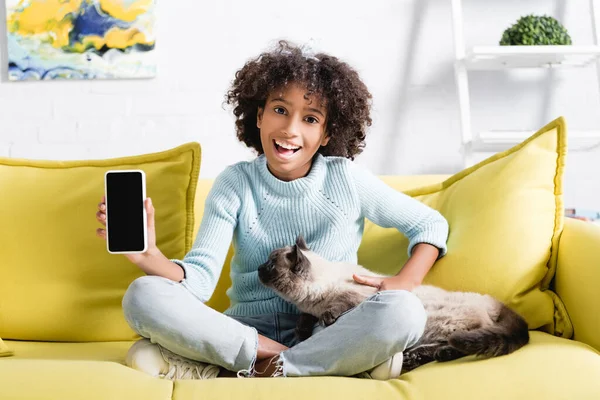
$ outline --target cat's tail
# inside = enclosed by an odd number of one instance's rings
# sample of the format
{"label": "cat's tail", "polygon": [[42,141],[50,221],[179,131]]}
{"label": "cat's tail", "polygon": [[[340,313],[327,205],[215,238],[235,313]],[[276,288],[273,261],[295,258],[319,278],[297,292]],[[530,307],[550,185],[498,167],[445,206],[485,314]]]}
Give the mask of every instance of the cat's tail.
{"label": "cat's tail", "polygon": [[509,354],[522,347],[529,342],[529,333],[527,321],[517,313],[500,302],[501,309],[497,319],[493,326],[469,331],[457,331],[449,337],[449,345],[468,355],[479,355],[488,357],[492,357]]}

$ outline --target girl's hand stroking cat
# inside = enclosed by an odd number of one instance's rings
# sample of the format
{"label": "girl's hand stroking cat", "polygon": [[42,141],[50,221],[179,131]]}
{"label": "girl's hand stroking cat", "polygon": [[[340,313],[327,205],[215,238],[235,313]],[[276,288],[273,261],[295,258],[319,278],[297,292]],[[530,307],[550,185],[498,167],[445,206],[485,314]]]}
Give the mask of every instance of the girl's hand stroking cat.
{"label": "girl's hand stroking cat", "polygon": [[365,285],[374,287],[378,289],[378,291],[391,290],[403,290],[412,291],[416,286],[414,282],[408,278],[397,275],[395,276],[383,278],[365,276],[353,274],[353,278],[355,282]]}
{"label": "girl's hand stroking cat", "polygon": [[376,277],[353,274],[354,281],[360,284],[375,287],[378,291],[391,290],[404,290],[411,291],[421,284],[425,276],[431,268],[439,256],[439,249],[436,247],[427,243],[418,243],[412,250],[412,255],[397,275],[388,277]]}

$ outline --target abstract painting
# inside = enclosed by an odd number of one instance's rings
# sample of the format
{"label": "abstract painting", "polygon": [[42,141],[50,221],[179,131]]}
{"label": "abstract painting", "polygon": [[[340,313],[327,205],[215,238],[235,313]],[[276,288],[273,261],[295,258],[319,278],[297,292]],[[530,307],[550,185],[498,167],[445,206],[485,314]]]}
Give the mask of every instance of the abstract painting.
{"label": "abstract painting", "polygon": [[156,75],[154,23],[155,13],[155,0],[6,0],[7,12],[8,56],[8,73],[10,81],[31,80],[82,79],[150,78]]}

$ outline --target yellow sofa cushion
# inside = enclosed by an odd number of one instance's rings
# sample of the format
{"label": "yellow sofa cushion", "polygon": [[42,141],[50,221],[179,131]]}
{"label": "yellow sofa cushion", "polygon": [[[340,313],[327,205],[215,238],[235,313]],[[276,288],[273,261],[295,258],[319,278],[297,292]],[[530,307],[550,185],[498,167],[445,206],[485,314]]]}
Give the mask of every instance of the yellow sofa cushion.
{"label": "yellow sofa cushion", "polygon": [[156,213],[157,245],[168,258],[182,258],[191,248],[193,242],[195,194],[200,165],[200,144],[188,143],[163,152],[102,160],[68,161],[55,161],[0,158],[0,253],[0,337],[8,339],[62,341],[96,341],[129,340],[138,337],[127,324],[123,316],[121,304],[123,294],[131,282],[145,273],[121,255],[107,253],[106,243],[95,235],[95,230],[101,226],[94,217],[104,192],[104,173],[110,169],[143,169],[147,179],[147,196],[152,198]]}
{"label": "yellow sofa cushion", "polygon": [[[527,319],[530,329],[539,329],[565,337],[572,337],[572,326],[559,298],[548,289],[556,268],[558,239],[563,227],[562,178],[567,145],[565,120],[560,118],[547,125],[521,144],[498,154],[439,183],[405,192],[439,211],[447,218],[450,228],[447,255],[439,260],[426,277],[424,282],[452,290],[469,291],[491,294],[522,314]],[[371,270],[395,274],[407,260],[407,239],[395,229],[380,227],[368,221],[359,251],[359,262]]]}
{"label": "yellow sofa cushion", "polygon": [[[125,358],[129,348],[136,342],[131,340],[123,341],[93,342],[56,342],[34,341],[14,341],[6,340],[6,344],[15,351],[13,357],[2,360],[2,362],[7,362],[10,360],[50,360],[73,361],[98,361],[119,363],[125,365]],[[0,399],[4,399],[1,395]]]}
{"label": "yellow sofa cushion", "polygon": [[148,400],[163,400],[172,398],[173,388],[173,381],[161,379],[128,367],[119,362],[112,362],[92,360],[38,359],[22,359],[11,357],[0,361],[0,399],[21,399],[25,400],[50,399],[121,400],[143,399]]}
{"label": "yellow sofa cushion", "polygon": [[12,356],[14,353],[4,342],[1,337],[0,340],[0,357]]}
{"label": "yellow sofa cushion", "polygon": [[[106,399],[157,398],[171,398],[171,387],[173,399],[235,399],[250,398],[321,399],[344,398],[389,399],[587,399],[600,392],[600,381],[591,377],[600,376],[600,353],[581,343],[552,336],[542,332],[531,332],[531,343],[511,355],[485,360],[478,360],[473,357],[467,357],[447,363],[431,363],[392,380],[385,381],[340,377],[253,379],[220,378],[208,380],[181,380],[174,382],[154,378],[144,373],[130,369],[124,365],[125,356],[132,342],[60,343],[9,341],[8,345],[15,350],[15,356],[0,361],[0,377],[11,384],[0,386],[0,399],[25,398],[29,399],[48,398]],[[549,382],[548,376],[556,376],[560,378]]]}
{"label": "yellow sofa cushion", "polygon": [[[341,377],[279,378],[271,379],[240,379],[220,378],[202,381],[180,380],[174,382],[173,400],[180,400],[200,398],[211,399],[243,399],[248,398],[291,399],[416,399],[420,400],[443,399],[477,400],[486,399],[595,399],[600,390],[600,380],[591,377],[600,375],[600,355],[588,346],[571,340],[555,337],[543,332],[531,332],[531,343],[511,355],[484,360],[467,357],[452,362],[442,363],[433,362],[394,379],[386,381]],[[556,376],[555,380],[548,380],[548,376]]]}
{"label": "yellow sofa cushion", "polygon": [[564,304],[574,328],[574,339],[588,344],[600,351],[600,293],[599,289],[600,283],[600,227],[595,224],[571,218],[565,218],[565,227],[559,243],[558,265],[554,282],[554,288]]}

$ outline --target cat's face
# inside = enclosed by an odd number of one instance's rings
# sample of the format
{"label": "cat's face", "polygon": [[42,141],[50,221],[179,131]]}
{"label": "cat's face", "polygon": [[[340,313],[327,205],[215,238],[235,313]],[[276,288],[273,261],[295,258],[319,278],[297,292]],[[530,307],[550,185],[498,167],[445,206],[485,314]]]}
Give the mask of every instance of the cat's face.
{"label": "cat's face", "polygon": [[309,259],[303,252],[308,252],[307,246],[302,236],[298,236],[295,246],[287,246],[272,251],[267,261],[258,268],[258,276],[261,283],[273,289],[286,299],[294,301],[302,297],[302,293],[307,289],[308,283],[312,281],[311,272],[311,263]]}

